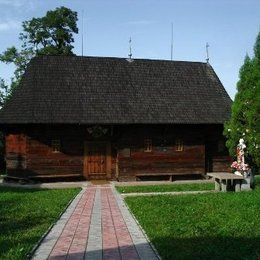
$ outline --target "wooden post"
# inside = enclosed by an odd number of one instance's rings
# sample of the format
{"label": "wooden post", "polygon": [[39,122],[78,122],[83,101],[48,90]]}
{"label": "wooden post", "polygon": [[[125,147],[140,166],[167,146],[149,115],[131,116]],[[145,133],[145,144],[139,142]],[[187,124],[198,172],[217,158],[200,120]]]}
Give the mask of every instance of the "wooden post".
{"label": "wooden post", "polygon": [[116,161],[116,169],[115,167],[116,174],[116,178],[118,182],[119,180],[119,167],[118,163],[119,163],[118,155],[118,151],[117,150]]}
{"label": "wooden post", "polygon": [[84,177],[88,180],[88,143],[86,142],[84,142],[84,158],[83,162],[84,160],[83,167],[83,173]]}
{"label": "wooden post", "polygon": [[111,179],[111,144],[109,141],[106,146],[106,162],[107,160],[106,164],[107,163],[106,167],[107,179]]}
{"label": "wooden post", "polygon": [[240,192],[241,190],[241,181],[239,180],[234,180],[235,184],[235,192]]}
{"label": "wooden post", "polygon": [[221,191],[221,188],[219,180],[215,178],[215,191]]}
{"label": "wooden post", "polygon": [[227,180],[222,179],[221,182],[221,188],[222,192],[227,192]]}

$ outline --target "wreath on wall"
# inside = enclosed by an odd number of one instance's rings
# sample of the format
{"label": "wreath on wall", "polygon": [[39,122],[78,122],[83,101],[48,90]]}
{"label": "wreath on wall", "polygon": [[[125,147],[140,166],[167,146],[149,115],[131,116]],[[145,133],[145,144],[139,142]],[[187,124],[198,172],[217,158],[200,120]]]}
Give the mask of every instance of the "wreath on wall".
{"label": "wreath on wall", "polygon": [[105,135],[106,133],[107,135],[108,129],[97,125],[92,127],[87,128],[88,133],[93,137],[95,138],[99,138]]}

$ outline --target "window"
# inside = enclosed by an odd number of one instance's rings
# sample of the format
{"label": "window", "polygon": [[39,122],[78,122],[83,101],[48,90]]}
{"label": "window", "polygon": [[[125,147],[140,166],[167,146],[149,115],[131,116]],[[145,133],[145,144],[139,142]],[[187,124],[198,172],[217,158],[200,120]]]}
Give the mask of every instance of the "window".
{"label": "window", "polygon": [[150,139],[145,139],[144,142],[144,152],[152,152],[152,140]]}
{"label": "window", "polygon": [[61,148],[61,143],[59,139],[53,139],[51,143],[52,151],[54,153],[56,153],[60,152]]}
{"label": "window", "polygon": [[179,138],[177,139],[176,139],[175,143],[176,151],[183,151],[183,147],[184,149],[183,144],[183,140]]}

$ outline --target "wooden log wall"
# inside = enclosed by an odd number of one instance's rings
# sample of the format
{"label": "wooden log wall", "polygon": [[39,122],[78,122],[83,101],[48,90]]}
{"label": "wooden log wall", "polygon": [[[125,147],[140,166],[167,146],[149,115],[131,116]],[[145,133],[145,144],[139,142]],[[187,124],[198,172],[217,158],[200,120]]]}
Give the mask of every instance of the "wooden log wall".
{"label": "wooden log wall", "polygon": [[230,156],[224,155],[214,155],[212,159],[212,172],[232,172],[231,166],[232,162],[232,158]]}
{"label": "wooden log wall", "polygon": [[19,174],[24,174],[26,167],[27,169],[26,154],[26,137],[25,135],[18,132],[19,133],[15,133],[9,134],[5,136],[6,144],[6,151],[5,155],[6,161],[6,168],[8,169],[8,173],[13,174],[11,175],[16,176]]}
{"label": "wooden log wall", "polygon": [[[135,174],[152,173],[171,173],[194,174],[204,174],[209,171],[226,171],[230,170],[230,157],[227,156],[227,150],[218,152],[218,142],[222,137],[222,126],[214,126],[190,125],[184,126],[146,125],[142,126],[135,125],[131,126],[114,126],[101,140],[111,142],[111,179],[117,178],[126,180],[135,179]],[[28,176],[44,176],[83,175],[84,149],[84,141],[98,141],[87,135],[86,126],[70,126],[31,126],[24,128],[17,127],[8,130],[6,137],[6,153],[7,169],[10,174],[24,174]],[[53,152],[51,145],[52,140],[61,140],[61,152]],[[144,152],[146,139],[152,140],[152,152]],[[176,139],[183,140],[183,151],[176,151]]]}
{"label": "wooden log wall", "polygon": [[226,140],[223,136],[223,126],[221,125],[217,126],[215,125],[211,125],[206,127],[205,136],[206,140],[205,144],[206,156],[206,171],[209,172],[231,172],[231,168],[232,158],[228,155],[228,151],[225,145]]}
{"label": "wooden log wall", "polygon": [[[131,127],[121,132],[124,133],[118,141],[119,151],[119,174],[121,179],[125,179],[129,178],[134,179],[136,174],[144,174],[167,173],[199,174],[205,174],[205,152],[204,137],[200,129],[185,127],[146,126],[133,129]],[[152,141],[152,152],[145,152],[145,139],[148,139]],[[177,151],[176,143],[177,138],[183,141],[183,151]]]}
{"label": "wooden log wall", "polygon": [[[7,130],[6,141],[6,153],[7,171],[9,175],[20,177],[34,177],[32,176],[48,177],[68,175],[82,175],[83,169],[83,146],[81,129],[76,127],[73,128],[69,126],[58,127],[36,126],[31,127],[24,127],[22,128],[16,127]],[[53,152],[52,145],[51,146],[52,140],[60,140],[60,152]]]}
{"label": "wooden log wall", "polygon": [[[83,169],[83,150],[84,150],[82,138],[82,132],[80,128],[67,126],[68,127],[46,128],[45,127],[44,131],[40,129],[34,129],[30,130],[28,134],[27,145],[27,168],[30,172],[30,175],[48,175],[52,176],[63,175],[82,175]],[[60,151],[57,152],[53,151],[52,144],[53,140],[60,140]]]}

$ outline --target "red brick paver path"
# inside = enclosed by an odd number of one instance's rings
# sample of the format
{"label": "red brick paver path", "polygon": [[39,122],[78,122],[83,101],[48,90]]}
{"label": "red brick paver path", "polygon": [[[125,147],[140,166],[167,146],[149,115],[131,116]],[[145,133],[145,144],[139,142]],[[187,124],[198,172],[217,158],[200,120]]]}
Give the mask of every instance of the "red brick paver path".
{"label": "red brick paver path", "polygon": [[114,196],[110,188],[106,188],[101,190],[102,215],[103,249],[103,259],[139,259],[137,252],[133,243],[125,222],[116,201]]}
{"label": "red brick paver path", "polygon": [[[81,260],[86,259],[103,259],[107,260],[126,259],[140,259],[128,228],[111,188],[109,185],[101,186],[96,186],[92,185],[83,194],[71,215],[70,216],[56,242],[48,255],[48,259],[54,260],[59,259],[77,259]],[[35,257],[32,259],[44,259],[40,257]]]}
{"label": "red brick paver path", "polygon": [[88,188],[81,198],[78,204],[65,226],[50,255],[49,259],[84,259],[87,237],[88,239],[88,233],[89,229],[92,210],[96,188]]}

